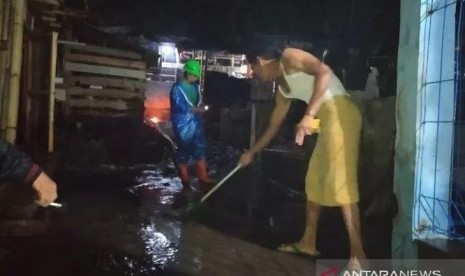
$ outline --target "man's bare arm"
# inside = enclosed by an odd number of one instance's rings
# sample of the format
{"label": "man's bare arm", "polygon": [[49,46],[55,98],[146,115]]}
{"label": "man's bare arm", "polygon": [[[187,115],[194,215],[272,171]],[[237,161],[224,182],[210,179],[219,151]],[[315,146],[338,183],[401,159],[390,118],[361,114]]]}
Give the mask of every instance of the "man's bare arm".
{"label": "man's bare arm", "polygon": [[329,67],[314,56],[302,50],[293,48],[289,48],[284,51],[282,56],[282,60],[286,67],[293,71],[298,71],[307,73],[307,74],[315,76],[315,82],[313,94],[307,107],[306,114],[313,117],[317,112],[321,104],[322,97],[329,86],[330,81],[332,76],[332,71]]}

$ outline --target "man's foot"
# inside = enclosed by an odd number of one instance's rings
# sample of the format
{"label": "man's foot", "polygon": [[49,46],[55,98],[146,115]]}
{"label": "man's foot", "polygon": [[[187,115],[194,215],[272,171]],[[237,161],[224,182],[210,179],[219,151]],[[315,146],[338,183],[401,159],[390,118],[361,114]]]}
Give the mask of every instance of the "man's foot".
{"label": "man's foot", "polygon": [[318,257],[320,254],[320,252],[315,249],[309,249],[302,246],[298,243],[288,243],[290,244],[285,244],[281,245],[278,249],[280,251],[296,254],[299,254],[308,255],[312,257]]}

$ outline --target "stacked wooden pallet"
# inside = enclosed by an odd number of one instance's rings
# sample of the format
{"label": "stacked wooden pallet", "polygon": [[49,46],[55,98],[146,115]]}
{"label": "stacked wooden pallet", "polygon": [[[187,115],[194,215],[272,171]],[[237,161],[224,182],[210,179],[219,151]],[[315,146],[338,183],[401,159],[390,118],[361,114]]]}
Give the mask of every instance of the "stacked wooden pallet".
{"label": "stacked wooden pallet", "polygon": [[137,53],[91,45],[78,44],[64,45],[64,86],[66,90],[66,102],[67,110],[69,115],[78,115],[100,117],[117,117],[136,116],[142,113],[144,95],[147,70],[146,63],[142,61],[142,56]]}

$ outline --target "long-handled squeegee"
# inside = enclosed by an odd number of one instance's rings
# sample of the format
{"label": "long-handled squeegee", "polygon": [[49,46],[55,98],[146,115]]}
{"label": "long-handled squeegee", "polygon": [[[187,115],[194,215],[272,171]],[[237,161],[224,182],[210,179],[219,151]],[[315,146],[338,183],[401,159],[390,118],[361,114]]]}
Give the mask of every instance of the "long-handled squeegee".
{"label": "long-handled squeegee", "polygon": [[176,152],[178,148],[176,144],[171,138],[170,136],[163,131],[159,124],[160,122],[160,120],[156,117],[154,117],[150,119],[150,120],[153,124],[157,130],[163,137],[169,141],[172,147],[174,152]]}
{"label": "long-handled squeegee", "polygon": [[[176,144],[167,133],[163,131],[159,124],[160,124],[161,120],[156,117],[152,117],[150,120],[153,124],[157,130],[163,137],[169,141],[172,147],[174,152],[176,152],[178,148],[178,147]],[[209,106],[203,106],[204,111],[208,111],[209,110]]]}
{"label": "long-handled squeegee", "polygon": [[202,205],[204,201],[205,201],[215,192],[228,180],[240,169],[242,168],[242,165],[239,164],[226,176],[217,184],[204,196],[201,199],[198,203],[192,205],[188,210],[189,214],[190,213],[199,209]]}

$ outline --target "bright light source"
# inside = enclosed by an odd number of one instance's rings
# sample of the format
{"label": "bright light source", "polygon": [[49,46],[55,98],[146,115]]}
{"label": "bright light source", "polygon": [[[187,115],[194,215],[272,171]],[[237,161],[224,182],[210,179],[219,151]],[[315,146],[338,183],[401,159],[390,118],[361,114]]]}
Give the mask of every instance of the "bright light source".
{"label": "bright light source", "polygon": [[209,110],[209,106],[205,105],[207,106],[204,106],[205,111],[206,110]]}
{"label": "bright light source", "polygon": [[160,121],[157,117],[153,117],[149,120],[152,122],[156,124],[160,122]]}
{"label": "bright light source", "polygon": [[172,55],[175,50],[175,47],[171,45],[162,45],[161,47],[162,55],[165,56],[165,55],[167,56]]}

